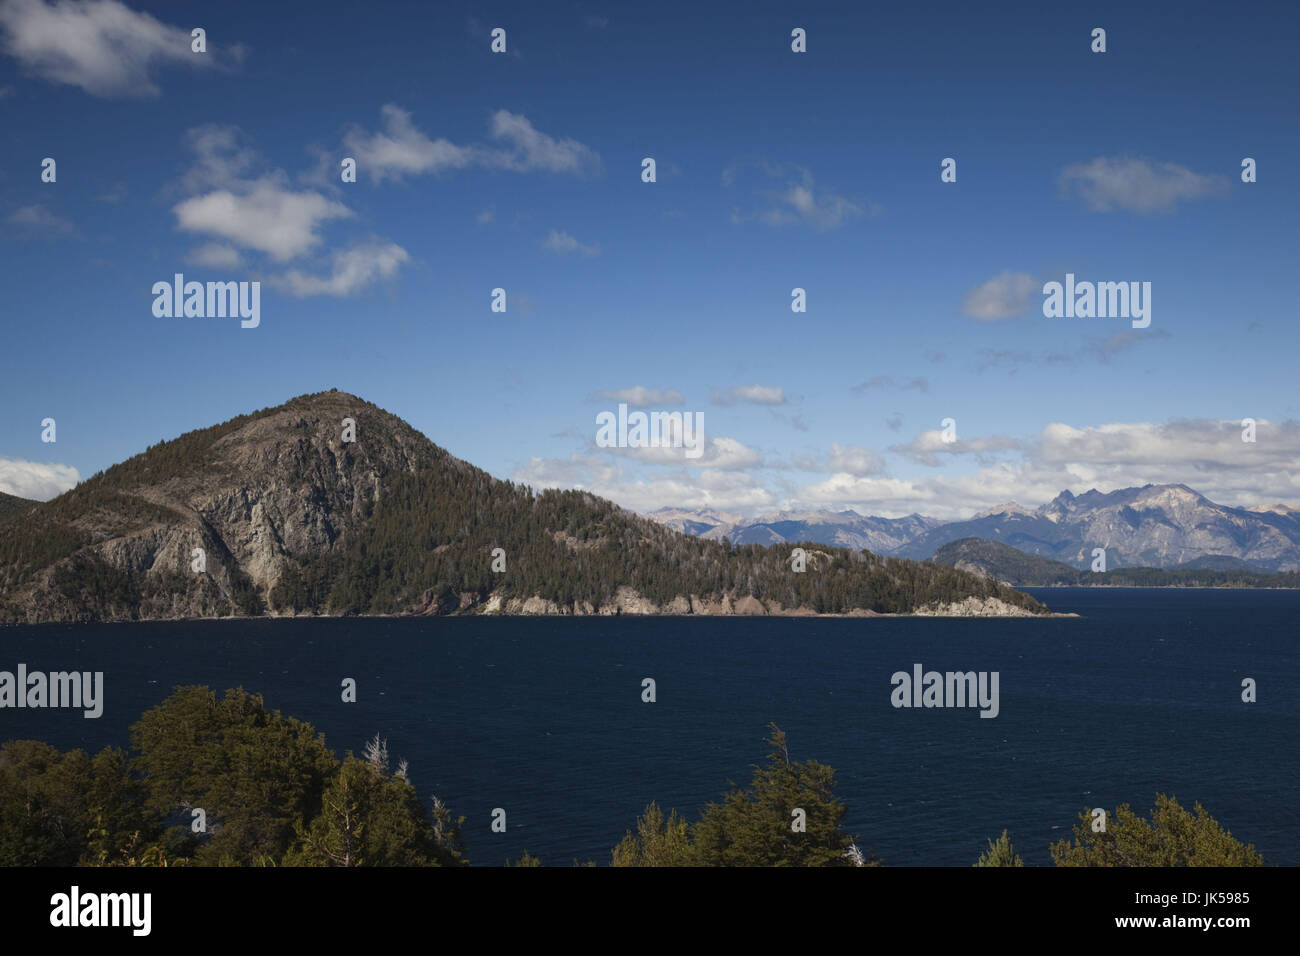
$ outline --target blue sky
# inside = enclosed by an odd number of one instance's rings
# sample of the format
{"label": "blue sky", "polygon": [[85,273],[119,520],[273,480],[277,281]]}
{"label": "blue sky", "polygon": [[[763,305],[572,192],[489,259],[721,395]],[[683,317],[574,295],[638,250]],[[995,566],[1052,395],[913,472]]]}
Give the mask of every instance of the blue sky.
{"label": "blue sky", "polygon": [[[1226,504],[1300,503],[1296,300],[1300,14],[1294,4],[908,4],[886,11],[869,5],[675,4],[226,4],[0,0],[0,275],[4,283],[0,489],[43,499],[157,441],[307,392],[340,387],[396,413],[452,452],[505,479],[594,490],[636,510],[673,506],[751,513],[825,507],[957,517],[1012,499],[1032,507],[1060,492],[1180,480]],[[629,398],[646,409],[704,413],[705,454],[597,447],[595,416]],[[232,319],[155,317],[151,287],[179,271],[190,280],[261,281],[261,325],[248,330]],[[1041,286],[1070,272],[1080,280],[1151,282],[1151,326],[1134,330],[1126,318],[1045,319]],[[641,182],[642,157],[656,158],[658,182]],[[807,313],[791,313],[792,288],[807,290]],[[206,30],[207,53],[190,51],[191,28]],[[339,163],[356,158],[357,182],[340,182]],[[939,181],[944,157],[957,159],[957,182]],[[507,313],[489,311],[495,287],[507,289]],[[1242,158],[1256,159],[1258,182],[1241,182]],[[490,51],[492,28],[505,28],[507,53]],[[792,28],[807,30],[807,53],[791,51]],[[57,182],[41,182],[42,158],[57,160]],[[43,418],[56,418],[57,443],[41,442]],[[1244,417],[1258,421],[1256,443],[1240,441]],[[939,441],[942,419],[955,419],[957,442]],[[1106,53],[1091,52],[1093,27],[1106,29]]]}

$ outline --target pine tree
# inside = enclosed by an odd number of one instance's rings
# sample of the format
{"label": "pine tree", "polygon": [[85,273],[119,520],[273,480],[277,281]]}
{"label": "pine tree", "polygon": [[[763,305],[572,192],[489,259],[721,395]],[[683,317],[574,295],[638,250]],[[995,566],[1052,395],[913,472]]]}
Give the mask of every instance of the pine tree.
{"label": "pine tree", "polygon": [[[837,866],[854,865],[851,856],[845,854],[855,841],[839,827],[847,808],[835,797],[834,769],[811,760],[800,763],[791,762],[785,733],[771,723],[770,750],[765,767],[755,767],[750,788],[743,790],[734,785],[721,804],[709,804],[693,832],[699,863],[714,866]],[[795,829],[797,819],[804,829]]]}
{"label": "pine tree", "polygon": [[1125,803],[1107,819],[1105,831],[1093,831],[1093,819],[1089,810],[1080,813],[1080,823],[1073,828],[1074,842],[1064,839],[1051,846],[1051,855],[1056,866],[1263,866],[1263,861],[1252,845],[1246,845],[1235,839],[1198,802],[1194,806],[1194,814],[1181,807],[1174,797],[1157,794],[1150,821],[1141,818]]}
{"label": "pine tree", "polygon": [[666,819],[661,810],[653,800],[637,820],[635,835],[630,830],[612,852],[612,867],[652,867],[696,865],[696,854],[690,836],[688,823],[673,810]]}
{"label": "pine tree", "polygon": [[131,729],[131,739],[138,754],[131,767],[145,779],[149,809],[165,814],[193,806],[205,809],[209,833],[194,855],[198,864],[254,865],[265,859],[280,860],[293,842],[296,832],[319,812],[326,782],[338,772],[339,762],[312,725],[265,708],[262,698],[235,688],[219,700],[207,686],[180,687],[160,705],[146,712]]}
{"label": "pine tree", "polygon": [[1015,851],[1006,829],[996,841],[990,840],[988,848],[972,866],[979,867],[1024,867],[1023,861]]}

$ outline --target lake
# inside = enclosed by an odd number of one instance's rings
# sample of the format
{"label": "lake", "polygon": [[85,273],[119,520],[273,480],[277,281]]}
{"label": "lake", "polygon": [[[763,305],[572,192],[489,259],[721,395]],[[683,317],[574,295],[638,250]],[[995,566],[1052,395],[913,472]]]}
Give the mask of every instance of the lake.
{"label": "lake", "polygon": [[[495,866],[528,850],[548,864],[609,860],[610,851],[651,799],[691,816],[762,760],[768,721],[786,730],[793,759],[813,758],[835,767],[848,830],[889,865],[969,865],[1005,827],[1027,864],[1049,864],[1048,844],[1068,834],[1084,806],[1130,803],[1145,816],[1159,790],[1187,805],[1200,801],[1237,839],[1254,844],[1269,864],[1300,865],[1300,653],[1300,591],[1190,589],[1027,589],[1055,610],[1083,614],[1078,620],[531,618],[260,620],[0,628],[0,669],[104,671],[105,705],[99,720],[71,710],[0,710],[0,739],[39,738],[62,748],[128,745],[128,726],[180,683],[243,688],[263,694],[269,706],[313,723],[337,752],[359,751],[376,731],[388,739],[390,754],[410,760],[410,778],[427,804],[436,792],[464,823],[471,862]],[[974,708],[894,708],[890,675],[918,663],[927,670],[999,672],[999,714],[987,720]],[[358,702],[340,702],[340,682],[356,678]],[[507,810],[507,833],[490,832],[492,810]],[[1241,702],[1244,677],[1257,681],[1258,703]],[[656,702],[642,702],[642,678],[656,680]]]}

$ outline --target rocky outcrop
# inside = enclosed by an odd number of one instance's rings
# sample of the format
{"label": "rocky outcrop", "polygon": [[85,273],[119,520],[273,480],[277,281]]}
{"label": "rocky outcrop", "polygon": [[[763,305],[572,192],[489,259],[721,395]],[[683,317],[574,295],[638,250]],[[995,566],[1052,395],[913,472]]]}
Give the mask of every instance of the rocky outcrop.
{"label": "rocky outcrop", "polygon": [[[481,613],[532,616],[687,616],[691,615],[729,617],[766,616],[789,617],[891,617],[864,609],[857,609],[846,614],[822,615],[808,607],[784,608],[778,603],[765,603],[752,596],[744,596],[736,600],[726,596],[712,600],[702,600],[697,596],[680,596],[661,606],[644,598],[633,589],[621,589],[616,601],[593,608],[589,603],[563,607],[537,596],[526,599],[503,599],[495,594],[478,609]],[[924,608],[916,612],[917,616],[970,617],[1036,617],[1041,615],[994,598],[982,599],[972,597],[956,603]]]}
{"label": "rocky outcrop", "polygon": [[[352,395],[334,391],[286,403],[218,436],[201,450],[203,465],[155,480],[155,468],[131,468],[135,458],[119,467],[127,474],[106,506],[76,509],[78,495],[88,500],[95,491],[91,481],[67,494],[68,526],[88,541],[80,552],[38,572],[25,586],[0,588],[0,616],[37,623],[99,616],[59,584],[74,567],[101,566],[100,576],[119,582],[134,604],[132,617],[143,619],[207,618],[247,613],[250,597],[263,601],[288,564],[330,553],[351,527],[363,520],[393,473],[431,466],[445,454],[400,420]],[[130,511],[147,507],[158,519],[131,527]],[[343,442],[344,418],[355,421],[355,441]],[[196,548],[203,552],[203,570],[195,571]],[[16,515],[19,522],[36,512]]]}
{"label": "rocky outcrop", "polygon": [[1009,604],[997,598],[983,598],[969,597],[959,601],[941,605],[932,605],[921,608],[914,613],[918,616],[933,617],[1033,617],[1039,616],[1032,612]]}

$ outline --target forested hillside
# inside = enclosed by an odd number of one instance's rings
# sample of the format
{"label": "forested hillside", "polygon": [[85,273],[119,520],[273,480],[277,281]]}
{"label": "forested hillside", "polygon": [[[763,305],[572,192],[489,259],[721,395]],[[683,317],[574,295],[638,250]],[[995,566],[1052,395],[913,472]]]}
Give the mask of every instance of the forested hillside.
{"label": "forested hillside", "polygon": [[984,577],[937,565],[809,544],[804,572],[793,570],[793,545],[736,547],[683,535],[584,492],[531,489],[498,479],[448,454],[400,419],[345,392],[309,395],[159,444],[56,498],[0,520],[0,621],[167,619],[269,614],[630,613],[907,613],[967,601],[966,613],[1045,613],[1034,599]]}

